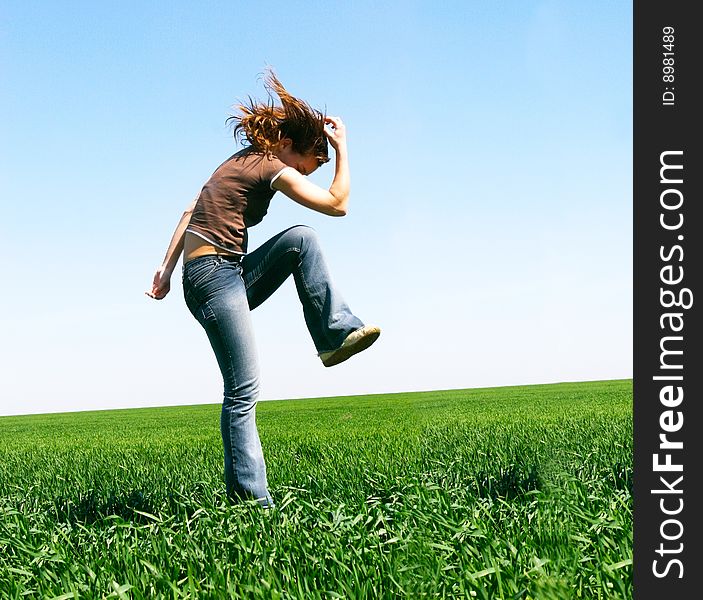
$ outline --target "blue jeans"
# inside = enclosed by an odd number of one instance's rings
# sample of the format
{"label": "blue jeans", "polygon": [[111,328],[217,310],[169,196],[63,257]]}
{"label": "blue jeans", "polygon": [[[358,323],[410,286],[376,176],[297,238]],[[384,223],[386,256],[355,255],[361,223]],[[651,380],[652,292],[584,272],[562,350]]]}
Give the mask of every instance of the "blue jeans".
{"label": "blue jeans", "polygon": [[318,353],[337,349],[349,334],[364,324],[353,314],[333,285],[314,230],[305,226],[295,226],[278,234],[239,261],[220,256],[204,256],[188,261],[183,268],[183,287],[186,304],[193,315],[204,328],[214,351],[224,380],[224,396],[220,424],[224,448],[225,479],[228,497],[234,498],[256,499],[262,506],[270,507],[274,505],[268,490],[265,463],[255,420],[255,409],[259,388],[259,370],[250,312],[262,303],[293,273],[306,324]]}

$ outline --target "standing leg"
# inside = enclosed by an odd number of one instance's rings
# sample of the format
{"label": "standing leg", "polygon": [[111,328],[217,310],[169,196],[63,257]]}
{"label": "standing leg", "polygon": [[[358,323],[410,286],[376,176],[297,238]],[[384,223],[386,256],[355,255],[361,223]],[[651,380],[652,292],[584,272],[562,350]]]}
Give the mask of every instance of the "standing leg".
{"label": "standing leg", "polygon": [[299,298],[302,304],[305,321],[318,353],[328,352],[338,348],[350,334],[364,325],[351,311],[340,294],[334,287],[315,232],[311,227],[299,225],[283,231],[246,256],[243,261],[244,279],[250,308],[254,309],[267,299],[285,280],[289,275],[293,274]]}
{"label": "standing leg", "polygon": [[259,387],[259,369],[247,297],[241,274],[241,265],[216,257],[208,256],[188,262],[184,268],[184,291],[189,309],[205,330],[216,356],[224,380],[224,395],[220,423],[224,449],[225,479],[228,496],[232,498],[253,498],[266,507],[274,506],[268,491],[265,463],[256,425],[255,410]]}

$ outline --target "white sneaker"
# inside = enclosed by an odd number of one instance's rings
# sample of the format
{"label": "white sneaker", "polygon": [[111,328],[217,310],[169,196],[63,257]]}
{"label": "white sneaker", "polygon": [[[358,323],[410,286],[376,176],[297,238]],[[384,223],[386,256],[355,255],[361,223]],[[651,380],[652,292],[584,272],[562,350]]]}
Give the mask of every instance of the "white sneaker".
{"label": "white sneaker", "polygon": [[380,328],[376,326],[370,326],[366,325],[349,334],[340,347],[335,350],[327,352],[323,352],[319,354],[324,366],[329,367],[336,365],[346,360],[355,354],[366,349],[374,343],[378,338],[380,334]]}

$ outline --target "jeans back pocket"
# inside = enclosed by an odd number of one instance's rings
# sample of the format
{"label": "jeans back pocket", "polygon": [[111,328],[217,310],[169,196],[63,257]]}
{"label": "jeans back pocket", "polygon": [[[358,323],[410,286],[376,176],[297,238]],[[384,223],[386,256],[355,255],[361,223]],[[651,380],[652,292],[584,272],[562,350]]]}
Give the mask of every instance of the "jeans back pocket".
{"label": "jeans back pocket", "polygon": [[184,283],[187,281],[192,287],[197,287],[203,283],[215,270],[221,261],[215,256],[204,256],[188,261],[183,268],[183,275]]}
{"label": "jeans back pocket", "polygon": [[189,261],[183,265],[183,291],[186,304],[193,316],[204,301],[206,293],[201,288],[215,271],[220,262],[217,256],[203,256]]}

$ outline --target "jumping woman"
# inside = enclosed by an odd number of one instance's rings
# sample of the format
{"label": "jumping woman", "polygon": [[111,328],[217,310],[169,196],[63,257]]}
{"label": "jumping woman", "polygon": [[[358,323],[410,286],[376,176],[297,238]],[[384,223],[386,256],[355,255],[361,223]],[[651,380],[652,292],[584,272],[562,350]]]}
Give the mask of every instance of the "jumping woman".
{"label": "jumping woman", "polygon": [[[254,499],[265,508],[275,506],[268,489],[265,463],[255,420],[255,409],[259,388],[259,369],[250,312],[265,301],[292,273],[303,310],[305,322],[324,367],[336,365],[370,346],[380,335],[380,328],[366,325],[354,315],[332,282],[314,230],[304,226],[294,226],[278,234],[253,251],[248,253],[248,229],[263,220],[275,191],[279,191],[305,207],[330,216],[346,215],[350,188],[345,127],[340,118],[326,116],[290,94],[271,71],[264,80],[269,97],[267,104],[252,100],[239,106],[239,114],[228,119],[234,124],[234,135],[244,147],[220,165],[182,216],[171,239],[164,261],[154,277],[149,297],[162,300],[170,290],[170,277],[183,252],[183,290],[187,307],[207,333],[225,383],[220,425],[223,442],[226,490],[231,499]],[[334,179],[327,191],[305,178],[328,160],[328,139],[336,154]],[[274,103],[274,92],[281,104]]]}

